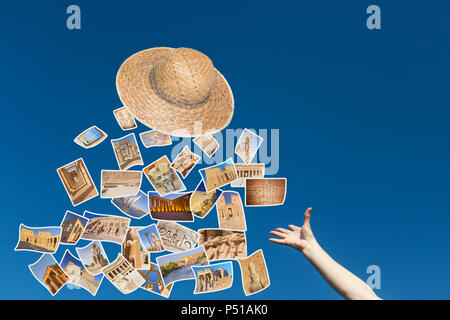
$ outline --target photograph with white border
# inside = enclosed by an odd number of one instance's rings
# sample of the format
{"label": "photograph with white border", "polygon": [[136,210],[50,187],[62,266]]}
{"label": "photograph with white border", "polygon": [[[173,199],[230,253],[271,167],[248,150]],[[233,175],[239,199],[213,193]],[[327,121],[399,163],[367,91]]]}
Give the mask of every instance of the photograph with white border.
{"label": "photograph with white border", "polygon": [[206,136],[201,136],[197,137],[192,140],[196,145],[198,145],[201,150],[209,157],[210,157],[217,151],[219,147],[219,143],[218,142],[214,137],[213,135],[204,135]]}
{"label": "photograph with white border", "polygon": [[207,192],[212,190],[223,186],[228,184],[237,179],[237,175],[233,160],[232,158],[228,158],[227,160],[221,163],[205,168],[198,170],[205,184],[205,188]]}
{"label": "photograph with white border", "polygon": [[287,178],[246,178],[245,193],[245,206],[250,207],[258,207],[275,206],[279,206],[284,204],[286,198],[287,188]]}
{"label": "photograph with white border", "polygon": [[160,146],[164,146],[171,145],[172,141],[170,135],[165,134],[160,132],[156,130],[152,130],[144,132],[143,132],[139,134],[142,143],[145,148],[155,147]]}
{"label": "photograph with white border", "polygon": [[142,269],[138,270],[139,274],[144,278],[146,282],[141,285],[141,289],[154,293],[165,298],[169,298],[171,291],[173,287],[173,283],[172,283],[165,287],[158,265],[154,263],[151,263],[149,269]]}
{"label": "photograph with white border", "polygon": [[105,251],[100,241],[93,241],[83,247],[76,247],[75,249],[77,253],[79,258],[83,264],[88,273],[95,276],[101,273],[101,269],[105,266],[109,264],[109,261]]}
{"label": "photograph with white border", "polygon": [[147,196],[149,204],[150,211],[150,215],[153,220],[158,220],[184,222],[193,222],[194,220],[190,205],[190,198],[193,192],[183,192],[171,193],[164,196],[160,196],[158,192],[149,191]]}
{"label": "photograph with white border", "polygon": [[119,253],[116,259],[111,263],[102,269],[102,272],[106,277],[118,290],[124,294],[128,294],[138,289],[145,281],[145,280],[136,269],[134,269],[130,263]]}
{"label": "photograph with white border", "polygon": [[219,188],[214,189],[208,192],[206,190],[203,179],[202,181],[201,179],[195,190],[191,195],[190,200],[190,207],[193,215],[201,219],[205,218],[216,204],[216,203],[223,191]]}
{"label": "photograph with white border", "polygon": [[184,251],[189,250],[195,247],[199,239],[199,233],[182,225],[175,222],[167,221],[158,221],[157,228],[161,239],[162,239],[164,247],[167,251],[176,252],[180,252]]}
{"label": "photograph with white border", "polygon": [[28,265],[28,267],[33,275],[50,293],[53,296],[58,293],[61,288],[70,281],[69,277],[57,262],[52,254],[44,253],[35,263]]}
{"label": "photograph with white border", "polygon": [[232,182],[231,182],[230,186],[234,188],[241,187],[245,187],[245,180],[248,178],[264,178],[265,172],[265,165],[262,163],[253,163],[247,164],[239,163],[235,163],[235,166],[237,173],[238,178]]}
{"label": "photograph with white border", "polygon": [[89,219],[71,211],[67,210],[60,225],[61,229],[61,234],[60,243],[67,245],[75,245],[79,240],[84,231],[84,229]]}
{"label": "photograph with white border", "polygon": [[142,171],[122,170],[101,170],[101,198],[114,198],[130,196],[136,196],[139,191],[141,187],[142,179]]}
{"label": "photograph with white border", "polygon": [[41,227],[29,227],[21,223],[19,226],[19,238],[14,251],[26,251],[46,253],[53,253],[57,251],[60,243],[61,231],[61,227],[57,226]]}
{"label": "photograph with white border", "polygon": [[246,128],[243,131],[240,137],[237,142],[235,149],[235,153],[247,164],[251,163],[259,148],[264,139],[253,132]]}
{"label": "photograph with white border", "polygon": [[239,192],[226,190],[221,195],[217,201],[216,206],[218,220],[220,229],[229,230],[247,231],[245,212],[242,201]]}
{"label": "photograph with white border", "polygon": [[114,116],[121,129],[125,131],[134,129],[138,126],[137,125],[134,118],[131,114],[126,108],[127,107],[123,106],[114,110],[113,111]]}
{"label": "photograph with white border", "polygon": [[96,146],[106,139],[108,136],[106,133],[96,126],[94,125],[80,133],[74,140],[75,143],[80,146],[86,149],[88,149]]}
{"label": "photograph with white border", "polygon": [[247,257],[247,250],[246,235],[244,231],[227,230],[216,228],[206,228],[204,229],[198,229],[200,236],[198,244],[200,246],[204,246],[209,261],[231,260],[235,260],[238,258],[243,258]]}
{"label": "photograph with white border", "polygon": [[233,264],[231,261],[223,262],[204,266],[192,266],[192,269],[195,275],[195,285],[194,294],[201,294],[221,291],[227,289],[231,287],[233,283]]}
{"label": "photograph with white border", "polygon": [[248,296],[260,292],[264,290],[270,286],[270,279],[266,263],[262,249],[259,249],[246,258],[240,259],[239,257],[237,260],[239,264],[241,272],[241,276],[243,289],[246,296]]}
{"label": "photograph with white border", "polygon": [[154,189],[158,192],[160,196],[164,196],[173,193],[184,191],[186,190],[184,183],[178,175],[176,170],[171,167],[168,157],[164,155],[150,164],[144,168],[142,170]]}
{"label": "photograph with white border", "polygon": [[149,208],[149,203],[147,194],[146,194],[140,189],[137,195],[114,198],[111,199],[111,203],[116,207],[123,213],[132,218],[137,219],[141,219],[146,215],[150,213]]}
{"label": "photograph with white border", "polygon": [[106,215],[85,211],[83,216],[89,219],[87,224],[81,237],[81,239],[88,240],[95,240],[108,242],[112,242],[118,244],[122,244],[128,230],[131,220],[130,218],[112,215]]}
{"label": "photograph with white border", "polygon": [[134,132],[119,138],[110,140],[111,142],[115,157],[120,170],[126,170],[134,166],[140,166],[144,164]]}

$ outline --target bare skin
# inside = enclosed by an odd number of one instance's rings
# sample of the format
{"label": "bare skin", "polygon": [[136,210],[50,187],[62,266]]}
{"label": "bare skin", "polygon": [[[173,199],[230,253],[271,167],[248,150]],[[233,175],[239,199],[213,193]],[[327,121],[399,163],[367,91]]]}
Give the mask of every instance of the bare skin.
{"label": "bare skin", "polygon": [[381,300],[365,282],[360,279],[335,261],[322,249],[316,240],[312,231],[310,223],[310,217],[312,208],[308,208],[305,212],[303,226],[299,227],[294,225],[289,225],[289,230],[282,228],[277,228],[269,233],[278,238],[270,238],[269,241],[279,244],[289,246],[302,252],[314,267],[322,276],[333,289],[346,299],[353,300]]}

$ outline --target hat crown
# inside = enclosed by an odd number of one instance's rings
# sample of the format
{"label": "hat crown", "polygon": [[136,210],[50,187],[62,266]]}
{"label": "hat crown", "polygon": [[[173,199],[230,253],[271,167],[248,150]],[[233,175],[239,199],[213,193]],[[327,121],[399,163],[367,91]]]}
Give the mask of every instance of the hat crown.
{"label": "hat crown", "polygon": [[167,100],[178,105],[183,105],[187,107],[191,107],[205,102],[208,98],[216,77],[215,69],[211,60],[205,55],[197,50],[186,48],[179,48],[173,50],[159,61],[152,70],[154,78],[152,84],[158,94]]}

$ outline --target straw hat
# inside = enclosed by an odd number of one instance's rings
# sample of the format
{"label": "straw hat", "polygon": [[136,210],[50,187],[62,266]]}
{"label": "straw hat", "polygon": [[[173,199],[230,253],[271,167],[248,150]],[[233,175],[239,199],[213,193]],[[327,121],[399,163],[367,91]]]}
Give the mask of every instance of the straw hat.
{"label": "straw hat", "polygon": [[116,78],[116,85],[119,97],[123,104],[132,115],[141,122],[151,128],[170,135],[185,137],[200,136],[217,132],[225,128],[231,120],[234,109],[234,101],[231,89],[222,74],[214,68],[212,61],[204,54],[193,49],[185,48],[172,49],[174,48],[157,47],[141,51],[131,56],[121,65]]}

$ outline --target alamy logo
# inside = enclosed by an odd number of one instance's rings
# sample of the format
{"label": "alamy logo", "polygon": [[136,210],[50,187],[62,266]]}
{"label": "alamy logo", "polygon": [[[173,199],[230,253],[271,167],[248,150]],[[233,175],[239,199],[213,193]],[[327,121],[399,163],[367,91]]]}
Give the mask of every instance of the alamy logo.
{"label": "alamy logo", "polygon": [[381,289],[381,270],[379,266],[377,265],[371,265],[367,267],[366,272],[367,273],[371,275],[368,277],[366,282],[371,289]]}
{"label": "alamy logo", "polygon": [[366,25],[369,30],[377,29],[381,29],[381,10],[379,6],[375,5],[371,5],[367,8],[366,13],[371,15],[366,19]]}
{"label": "alamy logo", "polygon": [[81,28],[81,10],[79,6],[75,5],[71,5],[67,7],[66,13],[69,14],[66,21],[66,25],[69,30],[80,30]]}

